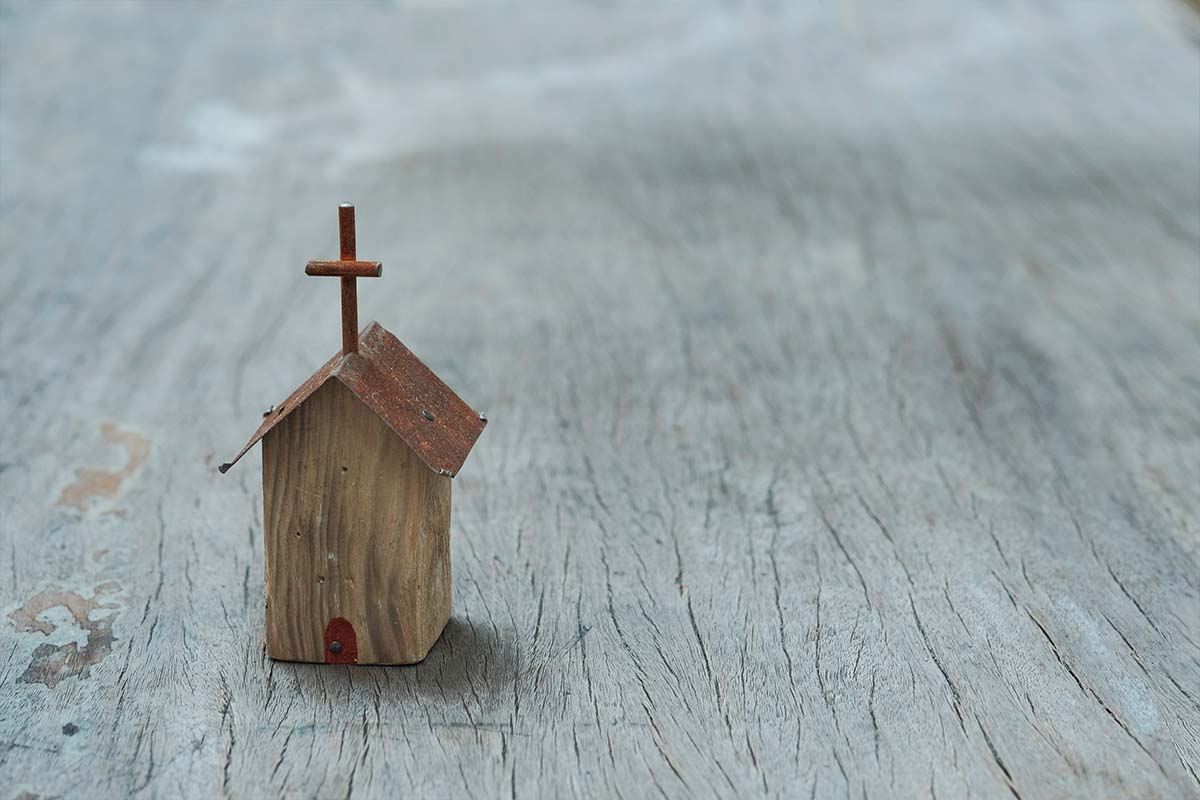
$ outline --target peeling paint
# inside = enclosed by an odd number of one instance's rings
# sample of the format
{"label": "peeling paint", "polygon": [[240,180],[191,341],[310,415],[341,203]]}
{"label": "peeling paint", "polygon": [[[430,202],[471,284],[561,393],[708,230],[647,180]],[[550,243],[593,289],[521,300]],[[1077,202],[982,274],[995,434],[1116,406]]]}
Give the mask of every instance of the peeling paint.
{"label": "peeling paint", "polygon": [[[60,641],[42,643],[34,650],[29,665],[17,682],[40,683],[52,688],[68,677],[88,678],[91,667],[100,663],[111,651],[113,642],[112,623],[120,604],[104,601],[105,597],[120,591],[120,586],[115,580],[96,586],[92,598],[86,598],[75,592],[54,588],[39,593],[9,615],[17,632],[53,636]],[[59,617],[67,617],[66,622],[55,622]],[[67,613],[54,613],[61,608]]]}
{"label": "peeling paint", "polygon": [[90,468],[76,469],[76,481],[64,488],[58,500],[58,505],[72,507],[82,511],[86,508],[90,499],[97,497],[116,497],[123,485],[147,459],[150,448],[150,440],[132,431],[123,431],[108,422],[101,424],[101,433],[105,440],[112,444],[124,446],[127,452],[127,462],[121,469],[114,471]]}

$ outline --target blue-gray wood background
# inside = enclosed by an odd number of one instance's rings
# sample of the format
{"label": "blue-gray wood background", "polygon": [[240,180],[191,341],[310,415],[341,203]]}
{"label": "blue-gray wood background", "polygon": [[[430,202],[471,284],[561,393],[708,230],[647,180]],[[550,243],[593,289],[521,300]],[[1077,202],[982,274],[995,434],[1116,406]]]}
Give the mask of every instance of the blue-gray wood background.
{"label": "blue-gray wood background", "polygon": [[[548,5],[529,8],[379,4],[5,3],[0,18],[0,796],[105,797],[1197,797],[1200,784],[1200,64],[1195,10],[1166,1],[802,3],[756,8]],[[306,260],[337,256],[336,203],[357,203],[359,256],[386,263],[382,280],[360,282],[361,320],[386,324],[491,422],[454,486],[454,619],[426,662],[411,668],[336,668],[270,662],[264,655],[260,457],[217,475],[266,410],[340,347],[337,284],[302,276]]]}

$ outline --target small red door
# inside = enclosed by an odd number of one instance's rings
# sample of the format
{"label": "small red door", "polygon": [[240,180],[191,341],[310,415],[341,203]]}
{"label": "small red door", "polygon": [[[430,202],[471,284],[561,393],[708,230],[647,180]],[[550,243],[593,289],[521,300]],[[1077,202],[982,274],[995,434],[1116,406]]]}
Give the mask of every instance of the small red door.
{"label": "small red door", "polygon": [[340,617],[329,620],[324,634],[325,656],[325,663],[334,664],[357,664],[357,643],[355,630],[350,622],[344,618]]}

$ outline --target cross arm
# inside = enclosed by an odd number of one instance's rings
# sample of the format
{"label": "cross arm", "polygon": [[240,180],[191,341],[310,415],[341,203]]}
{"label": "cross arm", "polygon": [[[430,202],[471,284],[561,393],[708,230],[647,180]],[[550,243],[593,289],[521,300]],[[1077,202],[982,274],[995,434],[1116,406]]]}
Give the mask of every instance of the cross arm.
{"label": "cross arm", "polygon": [[382,273],[382,262],[366,261],[309,261],[305,270],[307,276],[326,276],[360,278],[380,277]]}

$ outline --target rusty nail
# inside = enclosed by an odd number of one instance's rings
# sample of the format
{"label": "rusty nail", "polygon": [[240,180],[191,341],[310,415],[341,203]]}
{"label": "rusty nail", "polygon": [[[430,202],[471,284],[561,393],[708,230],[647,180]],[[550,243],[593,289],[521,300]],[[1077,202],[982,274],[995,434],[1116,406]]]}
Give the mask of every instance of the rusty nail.
{"label": "rusty nail", "polygon": [[423,417],[428,420],[432,422],[435,418],[433,414],[427,409],[423,409],[421,412]]}
{"label": "rusty nail", "polygon": [[337,654],[341,652],[343,648],[342,644],[336,640],[330,643],[329,648],[332,653]]}

